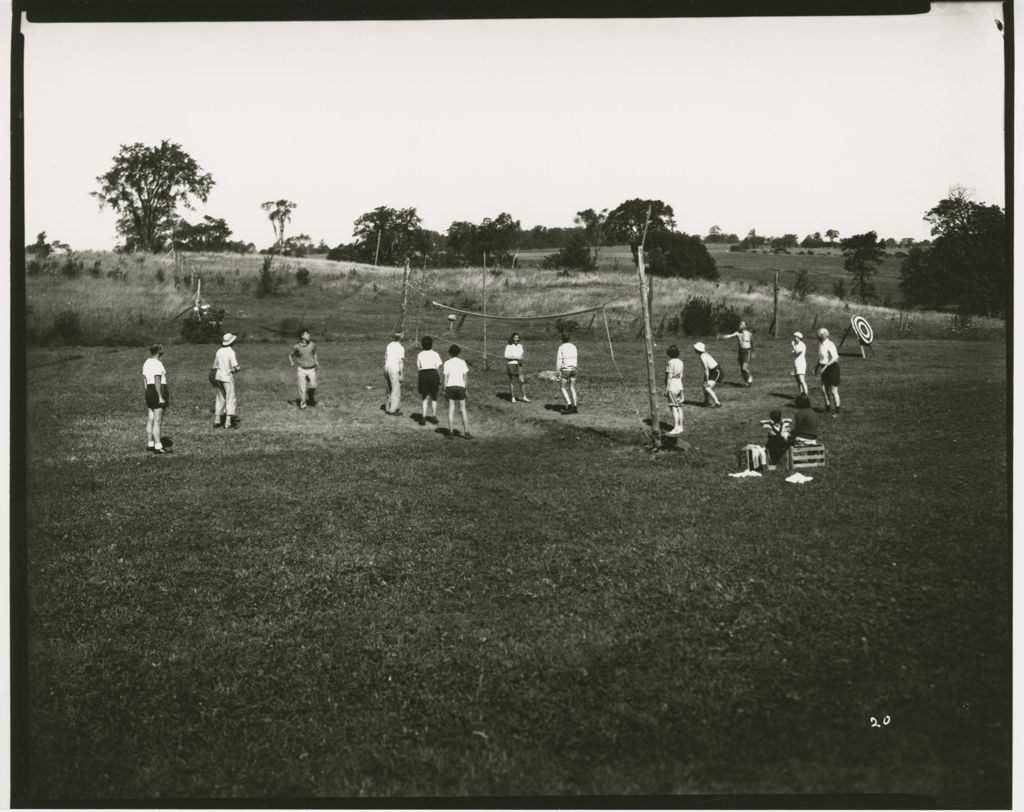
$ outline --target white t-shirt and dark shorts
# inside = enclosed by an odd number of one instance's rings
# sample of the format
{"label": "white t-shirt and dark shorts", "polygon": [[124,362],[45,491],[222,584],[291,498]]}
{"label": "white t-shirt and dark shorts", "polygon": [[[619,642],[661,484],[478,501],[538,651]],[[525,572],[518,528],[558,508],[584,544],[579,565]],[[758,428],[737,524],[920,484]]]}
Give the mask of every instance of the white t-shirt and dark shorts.
{"label": "white t-shirt and dark shorts", "polygon": [[441,357],[435,350],[424,350],[417,355],[418,379],[418,389],[420,396],[424,398],[429,397],[436,400],[440,389],[440,375],[439,370],[442,365]]}
{"label": "white t-shirt and dark shorts", "polygon": [[460,358],[454,357],[449,359],[443,364],[444,390],[446,398],[453,401],[466,401],[466,383],[468,371],[468,365]]}
{"label": "white t-shirt and dark shorts", "polygon": [[[145,360],[143,367],[143,374],[146,386],[145,393],[146,406],[150,409],[167,408],[169,404],[169,398],[166,371],[161,361],[155,358]],[[161,392],[157,391],[155,380],[156,375],[161,376]],[[161,394],[164,400],[163,404],[159,403]]]}

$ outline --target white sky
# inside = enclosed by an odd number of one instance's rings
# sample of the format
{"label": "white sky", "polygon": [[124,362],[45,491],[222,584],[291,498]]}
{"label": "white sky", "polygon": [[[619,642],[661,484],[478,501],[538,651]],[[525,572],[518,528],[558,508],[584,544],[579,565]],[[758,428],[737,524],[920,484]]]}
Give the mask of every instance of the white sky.
{"label": "white sky", "polygon": [[353,220],[375,206],[416,207],[425,227],[444,232],[453,220],[479,221],[507,210],[526,227],[571,225],[576,210],[612,208],[630,197],[660,198],[674,207],[680,230],[704,235],[716,223],[726,232],[803,235],[835,228],[845,235],[876,229],[882,237],[928,237],[922,215],[958,183],[975,190],[975,200],[1004,205],[1003,39],[993,20],[1002,13],[998,3],[935,4],[929,15],[905,17],[354,22],[344,23],[25,24],[26,237],[42,231],[79,249],[112,247],[117,240],[112,212],[99,210],[90,194],[122,143],[178,141],[217,182],[207,203],[184,215],[193,222],[205,214],[226,219],[238,238],[266,248],[274,238],[260,202],[284,197],[298,204],[287,234],[306,233],[331,245],[350,241]]}

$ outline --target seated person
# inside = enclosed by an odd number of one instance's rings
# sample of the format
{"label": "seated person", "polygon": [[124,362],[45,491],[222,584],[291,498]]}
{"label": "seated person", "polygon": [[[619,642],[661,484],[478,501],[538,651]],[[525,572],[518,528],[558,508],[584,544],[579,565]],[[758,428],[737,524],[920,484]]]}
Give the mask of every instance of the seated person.
{"label": "seated person", "polygon": [[794,421],[790,444],[804,443],[809,444],[818,442],[819,432],[819,419],[817,414],[811,407],[810,399],[804,393],[796,398],[795,405],[797,410],[794,416]]}
{"label": "seated person", "polygon": [[790,444],[789,434],[791,420],[782,418],[781,410],[775,409],[770,412],[770,419],[761,421],[762,425],[766,428],[768,435],[765,445],[767,452],[769,464],[774,465],[778,464],[783,457]]}

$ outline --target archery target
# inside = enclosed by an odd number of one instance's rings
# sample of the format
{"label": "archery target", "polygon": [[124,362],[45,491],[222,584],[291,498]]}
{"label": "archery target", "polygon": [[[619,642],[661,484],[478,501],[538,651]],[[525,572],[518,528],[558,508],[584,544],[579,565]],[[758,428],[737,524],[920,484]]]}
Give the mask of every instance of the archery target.
{"label": "archery target", "polygon": [[859,315],[851,317],[851,325],[857,335],[860,342],[864,344],[871,344],[873,340],[873,331],[866,319]]}

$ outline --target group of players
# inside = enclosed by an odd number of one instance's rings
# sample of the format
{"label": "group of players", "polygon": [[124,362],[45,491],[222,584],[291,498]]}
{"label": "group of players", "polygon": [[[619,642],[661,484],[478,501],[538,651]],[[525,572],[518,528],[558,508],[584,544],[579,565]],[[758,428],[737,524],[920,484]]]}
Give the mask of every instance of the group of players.
{"label": "group of players", "polygon": [[[461,420],[463,438],[472,439],[466,407],[469,368],[457,344],[449,345],[446,361],[433,347],[433,338],[425,335],[420,341],[421,349],[416,358],[418,392],[422,400],[419,424],[437,424],[437,400],[442,390],[448,402],[448,438],[459,436],[453,425],[457,406]],[[234,376],[240,369],[233,346],[238,337],[228,332],[224,335],[209,372],[209,380],[215,391],[214,428],[238,428]],[[147,450],[157,454],[167,453],[161,438],[162,416],[169,403],[167,372],[161,360],[164,348],[159,343],[150,346],[150,356],[143,365],[147,414]],[[288,356],[289,364],[296,369],[300,410],[316,405],[317,373],[319,365],[316,347],[308,330],[303,330]],[[818,329],[818,362],[814,371],[820,373],[826,413],[836,417],[840,411],[838,351],[826,328]],[[395,333],[385,349],[384,374],[387,398],[381,409],[388,415],[401,415],[401,391],[404,378],[405,352],[402,333]],[[562,414],[578,414],[577,381],[578,350],[565,333],[556,354],[555,370],[564,404]],[[675,424],[668,434],[677,436],[683,432],[683,365],[677,345],[667,347],[669,361],[665,371],[665,391]],[[504,353],[511,402],[529,403],[524,372],[525,351],[518,332],[510,334]],[[692,346],[702,366],[704,407],[722,407],[714,388],[724,379],[722,369],[701,341]],[[735,332],[720,336],[721,340],[737,338],[740,372],[747,388],[753,383],[750,367],[753,354],[753,334],[742,321]],[[800,396],[808,397],[806,348],[801,332],[792,334],[793,370]]]}

